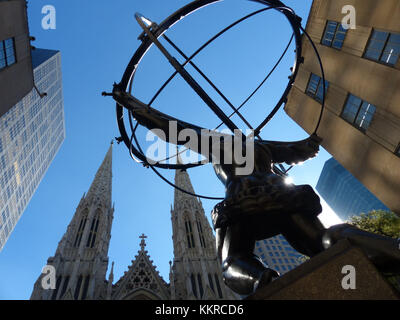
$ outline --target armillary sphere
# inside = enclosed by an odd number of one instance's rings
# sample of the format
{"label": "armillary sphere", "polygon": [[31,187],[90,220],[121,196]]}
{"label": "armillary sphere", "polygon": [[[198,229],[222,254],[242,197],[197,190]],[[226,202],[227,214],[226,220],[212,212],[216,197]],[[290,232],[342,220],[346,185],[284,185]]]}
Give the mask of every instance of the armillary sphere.
{"label": "armillary sphere", "polygon": [[[139,37],[141,44],[132,57],[119,84],[125,91],[131,93],[135,74],[141,61],[152,45],[156,46],[165,57],[175,70],[154,95],[147,105],[151,106],[160,94],[177,75],[183,78],[186,82],[213,112],[220,119],[221,123],[216,129],[225,124],[232,132],[238,128],[231,119],[235,115],[239,116],[248,127],[253,130],[253,134],[256,139],[260,137],[260,132],[274,116],[286,101],[298,73],[300,65],[305,61],[302,55],[302,35],[304,34],[311,44],[319,61],[323,82],[323,94],[321,114],[314,133],[317,133],[325,103],[325,77],[321,60],[315,45],[310,37],[301,25],[301,19],[294,11],[279,0],[249,0],[262,4],[264,7],[245,16],[234,22],[219,32],[198,48],[195,52],[188,56],[165,34],[167,30],[190,14],[202,8],[223,1],[221,0],[196,0],[176,11],[162,22],[158,24],[140,14],[136,13],[135,18],[143,30]],[[285,16],[292,29],[293,33],[287,46],[282,55],[272,69],[250,95],[238,107],[234,106],[215,84],[203,73],[193,61],[196,56],[215,40],[234,27],[246,20],[268,10],[276,10]],[[240,112],[242,108],[264,84],[280,63],[294,40],[295,46],[295,60],[285,90],[273,109],[257,127],[253,127]],[[203,165],[202,161],[183,164],[183,163],[172,164],[164,162],[172,157],[159,161],[155,161],[150,164],[142,149],[136,136],[136,131],[139,125],[132,116],[131,112],[118,103],[116,105],[117,121],[121,136],[118,140],[127,146],[133,159],[138,162],[150,168],[168,184],[186,193],[202,198],[217,200],[224,199],[220,197],[211,197],[194,194],[178,187],[161,175],[156,168],[169,169],[187,169]],[[184,67],[188,65],[192,66],[232,109],[232,113],[227,116]],[[166,49],[160,41],[161,38],[168,42],[185,61],[181,63]],[[291,168],[287,169],[280,165],[273,168],[278,175],[286,175]],[[128,116],[130,133],[129,135],[123,119]],[[104,96],[112,95],[103,91]]]}

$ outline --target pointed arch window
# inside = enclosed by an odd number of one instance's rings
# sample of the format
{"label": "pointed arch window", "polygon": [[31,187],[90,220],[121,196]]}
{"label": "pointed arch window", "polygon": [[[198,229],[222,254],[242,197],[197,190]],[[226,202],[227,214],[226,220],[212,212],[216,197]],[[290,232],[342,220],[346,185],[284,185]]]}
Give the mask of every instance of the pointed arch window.
{"label": "pointed arch window", "polygon": [[69,281],[70,277],[68,276],[67,275],[64,279],[64,280],[61,293],[60,296],[60,298],[62,298],[66,291]]}
{"label": "pointed arch window", "polygon": [[83,275],[79,276],[76,286],[74,295],[74,299],[77,300],[79,299],[80,289],[81,291],[81,286],[83,278],[82,276]]}
{"label": "pointed arch window", "polygon": [[187,218],[185,221],[185,223],[186,235],[188,244],[188,248],[194,248],[195,246],[191,221]]}
{"label": "pointed arch window", "polygon": [[191,274],[191,282],[193,294],[194,294],[196,298],[198,298],[197,291],[196,282],[194,274]]}
{"label": "pointed arch window", "polygon": [[90,276],[88,276],[90,275],[86,276],[84,284],[82,293],[81,300],[85,300],[87,295],[90,279]]}
{"label": "pointed arch window", "polygon": [[192,275],[191,273],[190,278],[190,280],[192,284],[192,290],[195,297],[197,298],[197,291],[196,284],[196,280],[193,273]]}
{"label": "pointed arch window", "polygon": [[197,220],[196,223],[197,223],[197,227],[200,241],[200,244],[202,248],[206,248],[206,244],[204,236],[202,227],[201,222]]}
{"label": "pointed arch window", "polygon": [[219,281],[218,276],[219,275],[215,274],[215,280],[217,288],[218,293],[221,300],[223,297],[222,292]]}
{"label": "pointed arch window", "polygon": [[92,221],[89,236],[86,245],[86,247],[93,248],[96,240],[99,223],[100,217],[100,211],[98,210],[95,215]]}
{"label": "pointed arch window", "polygon": [[208,278],[210,287],[213,292],[215,292],[214,285],[213,281],[212,276],[211,274],[208,274]]}
{"label": "pointed arch window", "polygon": [[86,297],[88,289],[90,277],[89,275],[87,276],[81,276],[83,275],[79,276],[75,290],[74,297],[75,300],[84,300]]}
{"label": "pointed arch window", "polygon": [[82,239],[83,232],[85,228],[87,221],[87,211],[85,211],[82,216],[77,232],[77,233],[75,238],[74,247],[79,247],[80,244]]}
{"label": "pointed arch window", "polygon": [[56,287],[53,292],[51,299],[51,300],[55,300],[57,297],[58,291],[59,293],[59,288],[61,283],[62,277],[60,276],[58,276],[56,282]]}
{"label": "pointed arch window", "polygon": [[198,274],[197,279],[198,277],[198,282],[199,288],[200,300],[203,296],[203,292],[204,293],[203,289],[202,280],[201,274]]}

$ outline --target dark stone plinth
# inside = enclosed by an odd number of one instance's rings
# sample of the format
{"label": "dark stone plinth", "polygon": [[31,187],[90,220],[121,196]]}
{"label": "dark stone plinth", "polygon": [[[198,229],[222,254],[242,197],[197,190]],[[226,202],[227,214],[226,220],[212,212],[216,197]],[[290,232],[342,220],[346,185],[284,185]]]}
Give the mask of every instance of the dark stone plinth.
{"label": "dark stone plinth", "polygon": [[[325,251],[302,264],[295,269],[287,273],[267,286],[256,291],[256,293],[248,297],[247,300],[399,300],[400,296],[381,274],[377,270],[371,263],[360,249],[351,245],[347,240],[342,240],[330,249]],[[356,289],[343,289],[342,282],[347,273],[343,274],[341,269],[347,265],[354,266],[356,273]]]}

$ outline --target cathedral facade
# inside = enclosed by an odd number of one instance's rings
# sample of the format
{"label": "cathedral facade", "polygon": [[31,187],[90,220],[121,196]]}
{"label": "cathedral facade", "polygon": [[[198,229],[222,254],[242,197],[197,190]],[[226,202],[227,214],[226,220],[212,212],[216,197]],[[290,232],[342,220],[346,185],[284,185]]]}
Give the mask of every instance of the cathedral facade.
{"label": "cathedral facade", "polygon": [[[57,248],[55,255],[47,260],[47,264],[56,270],[55,289],[45,289],[42,284],[43,274],[35,282],[31,300],[141,300],[145,299],[158,300],[228,300],[238,298],[222,281],[221,267],[216,255],[215,239],[210,225],[206,217],[200,200],[175,189],[174,202],[171,212],[173,235],[174,258],[170,265],[169,284],[161,277],[146,250],[145,234],[141,236],[140,249],[128,269],[120,279],[114,283],[113,264],[107,280],[106,276],[109,263],[108,253],[114,212],[112,202],[112,145],[111,145],[87,193],[83,196],[69,225]],[[175,177],[175,184],[183,189],[194,192],[188,173],[177,169]]]}

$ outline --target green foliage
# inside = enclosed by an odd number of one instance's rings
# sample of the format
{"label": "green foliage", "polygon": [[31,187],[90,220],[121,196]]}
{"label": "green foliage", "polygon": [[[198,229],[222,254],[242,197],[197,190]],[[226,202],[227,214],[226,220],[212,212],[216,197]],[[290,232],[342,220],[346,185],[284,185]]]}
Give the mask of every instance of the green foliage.
{"label": "green foliage", "polygon": [[358,216],[352,216],[347,223],[351,224],[363,230],[371,232],[385,236],[393,238],[400,238],[400,219],[395,213],[381,210],[376,210],[368,213],[363,213]]}
{"label": "green foliage", "polygon": [[311,258],[305,255],[302,255],[298,257],[297,260],[300,264],[305,262],[309,260]]}
{"label": "green foliage", "polygon": [[[355,216],[351,217],[348,223],[353,225],[363,230],[371,232],[385,236],[393,238],[400,238],[400,218],[394,213],[381,210],[373,211],[366,214],[362,214],[359,216]],[[400,275],[396,274],[382,274],[393,287],[400,293]]]}

